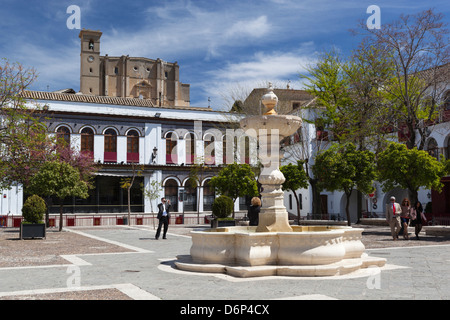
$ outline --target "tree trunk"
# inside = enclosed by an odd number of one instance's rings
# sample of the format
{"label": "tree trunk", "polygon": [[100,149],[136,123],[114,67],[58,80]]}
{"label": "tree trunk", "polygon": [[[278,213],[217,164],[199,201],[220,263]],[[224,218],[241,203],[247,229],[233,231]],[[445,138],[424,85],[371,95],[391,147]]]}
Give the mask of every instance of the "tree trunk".
{"label": "tree trunk", "polygon": [[127,193],[128,199],[128,224],[130,227],[131,211],[130,201],[131,195],[130,197],[131,189],[131,184],[127,191],[128,195]]}
{"label": "tree trunk", "polygon": [[298,196],[296,192],[294,190],[294,196],[296,201],[297,207],[297,211],[298,225],[300,225],[301,216],[300,209],[300,204]]}
{"label": "tree trunk", "polygon": [[346,196],[346,207],[345,207],[347,219],[347,225],[350,226],[351,226],[351,222],[349,208],[349,203],[351,194],[351,190],[350,193],[345,192]]}

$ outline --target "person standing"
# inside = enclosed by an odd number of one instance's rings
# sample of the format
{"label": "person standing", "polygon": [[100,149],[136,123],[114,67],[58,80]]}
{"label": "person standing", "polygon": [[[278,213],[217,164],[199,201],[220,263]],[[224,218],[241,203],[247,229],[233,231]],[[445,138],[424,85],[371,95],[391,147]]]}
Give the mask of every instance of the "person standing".
{"label": "person standing", "polygon": [[401,212],[400,217],[403,234],[404,239],[409,240],[408,226],[409,224],[411,207],[410,204],[409,200],[410,199],[404,198],[401,205]]}
{"label": "person standing", "polygon": [[390,203],[388,205],[387,203],[386,212],[386,220],[389,225],[391,229],[391,234],[393,238],[394,241],[398,239],[398,235],[401,227],[400,226],[400,215],[402,211],[401,208],[400,204],[396,203],[395,201],[395,197],[392,196],[390,199]]}
{"label": "person standing", "polygon": [[163,235],[163,239],[167,239],[166,236],[168,228],[168,226],[170,218],[170,210],[171,206],[170,204],[170,200],[165,201],[167,200],[163,197],[160,204],[158,204],[158,213],[157,218],[159,221],[157,231],[155,237],[156,240],[158,240],[160,235],[162,226],[164,226]]}
{"label": "person standing", "polygon": [[257,197],[253,197],[251,200],[251,206],[250,206],[248,211],[249,225],[252,226],[258,226],[259,222],[259,216],[261,205],[261,200]]}
{"label": "person standing", "polygon": [[415,231],[416,239],[419,240],[419,234],[422,228],[422,226],[427,220],[423,212],[423,208],[421,203],[419,202],[421,201],[417,201],[414,207],[412,207],[411,212],[411,225],[415,227]]}

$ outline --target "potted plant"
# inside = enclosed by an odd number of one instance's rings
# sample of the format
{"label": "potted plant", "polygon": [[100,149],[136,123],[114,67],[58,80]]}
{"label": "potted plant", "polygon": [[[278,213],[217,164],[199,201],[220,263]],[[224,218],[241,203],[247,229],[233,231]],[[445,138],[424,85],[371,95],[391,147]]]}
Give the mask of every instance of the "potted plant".
{"label": "potted plant", "polygon": [[45,238],[46,234],[46,228],[45,224],[43,220],[46,209],[45,201],[40,197],[36,195],[31,195],[25,202],[22,209],[22,215],[24,219],[20,226],[20,239],[29,238]]}
{"label": "potted plant", "polygon": [[215,218],[211,220],[211,228],[223,227],[228,226],[235,226],[235,220],[229,216],[233,213],[234,201],[230,197],[223,195],[221,195],[215,199],[212,205],[212,213]]}

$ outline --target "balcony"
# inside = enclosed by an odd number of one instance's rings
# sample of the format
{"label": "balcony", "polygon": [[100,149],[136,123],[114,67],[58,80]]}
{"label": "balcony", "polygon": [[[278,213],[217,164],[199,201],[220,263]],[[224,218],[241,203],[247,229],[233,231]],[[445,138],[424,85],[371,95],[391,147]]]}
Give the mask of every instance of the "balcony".
{"label": "balcony", "polygon": [[104,163],[117,163],[117,152],[104,152]]}
{"label": "balcony", "polygon": [[177,155],[167,154],[166,155],[166,164],[178,164],[177,157]]}
{"label": "balcony", "polygon": [[139,163],[139,153],[127,153],[127,163]]}

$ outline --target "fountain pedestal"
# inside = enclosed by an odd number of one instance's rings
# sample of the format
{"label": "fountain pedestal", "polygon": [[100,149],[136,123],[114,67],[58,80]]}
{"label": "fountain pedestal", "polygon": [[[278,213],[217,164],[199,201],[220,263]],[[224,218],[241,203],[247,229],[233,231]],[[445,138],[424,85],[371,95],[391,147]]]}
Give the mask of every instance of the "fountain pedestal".
{"label": "fountain pedestal", "polygon": [[279,168],[283,155],[280,151],[280,141],[286,137],[290,136],[296,132],[302,125],[302,121],[300,117],[289,115],[277,115],[274,109],[278,101],[277,96],[273,93],[273,89],[269,87],[268,92],[262,97],[261,102],[266,108],[266,112],[264,115],[245,118],[240,123],[241,128],[250,136],[257,139],[259,143],[259,156],[262,166],[262,170],[258,180],[262,186],[262,205],[259,217],[259,223],[256,232],[291,232],[292,228],[289,224],[287,211],[284,205],[284,193],[281,188],[285,178]]}

